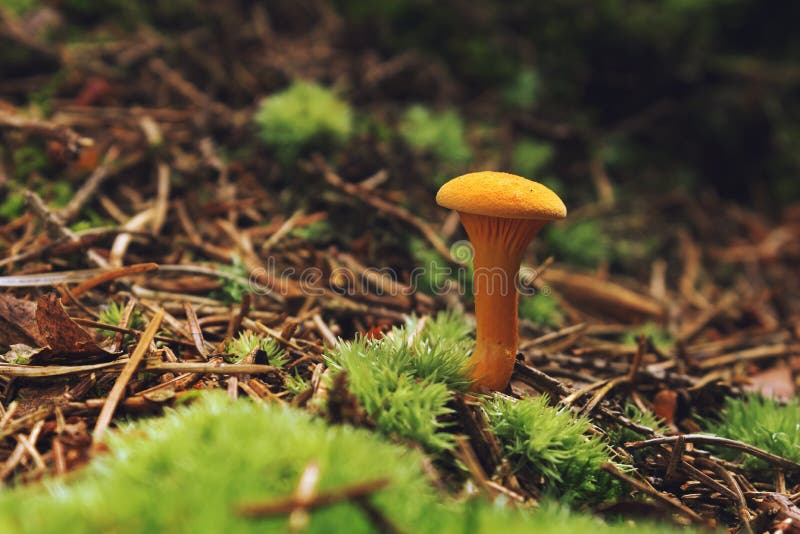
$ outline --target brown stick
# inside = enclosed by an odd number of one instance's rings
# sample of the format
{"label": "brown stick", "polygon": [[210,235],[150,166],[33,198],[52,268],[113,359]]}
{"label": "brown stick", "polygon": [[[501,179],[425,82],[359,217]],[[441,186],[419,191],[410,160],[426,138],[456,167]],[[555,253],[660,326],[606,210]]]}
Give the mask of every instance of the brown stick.
{"label": "brown stick", "polygon": [[93,441],[95,446],[100,443],[113,417],[117,405],[124,394],[125,388],[149,349],[152,341],[161,324],[164,314],[163,309],[159,309],[142,335],[133,353],[115,382],[99,415],[93,434]]}
{"label": "brown stick", "polygon": [[761,459],[792,472],[800,471],[800,464],[739,441],[712,435],[694,434],[686,434],[681,436],[671,436],[659,437],[642,441],[630,442],[624,444],[627,449],[635,449],[676,442],[681,438],[687,443],[715,445],[732,449],[739,450]]}
{"label": "brown stick", "polygon": [[385,488],[390,484],[388,479],[382,478],[352,485],[334,490],[319,493],[309,501],[301,502],[294,496],[258,503],[243,504],[238,507],[238,513],[243,516],[254,518],[266,517],[285,514],[300,506],[311,509],[327,506],[340,502],[364,498]]}

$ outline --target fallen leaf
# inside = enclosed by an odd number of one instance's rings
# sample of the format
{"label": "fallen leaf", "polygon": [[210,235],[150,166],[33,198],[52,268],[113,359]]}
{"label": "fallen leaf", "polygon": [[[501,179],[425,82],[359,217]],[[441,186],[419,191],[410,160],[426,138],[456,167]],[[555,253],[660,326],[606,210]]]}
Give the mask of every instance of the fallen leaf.
{"label": "fallen leaf", "polygon": [[71,319],[62,305],[59,298],[55,293],[44,295],[37,300],[35,318],[42,339],[43,350],[31,358],[31,365],[64,364],[80,364],[93,363],[112,360],[113,355],[98,345],[89,333]]}
{"label": "fallen leaf", "polygon": [[656,416],[664,420],[667,424],[671,424],[674,422],[677,405],[678,394],[674,391],[665,389],[658,392],[653,400],[653,410]]}
{"label": "fallen leaf", "polygon": [[766,370],[755,374],[749,377],[749,384],[744,386],[744,391],[759,393],[764,396],[773,398],[778,400],[787,401],[791,399],[795,396],[795,385],[793,379],[791,368],[784,362],[781,362]]}
{"label": "fallen leaf", "polygon": [[36,307],[35,303],[27,300],[19,299],[9,294],[0,294],[0,345],[9,346],[16,344],[23,344],[31,346],[41,346],[44,342],[40,335],[35,315]]}

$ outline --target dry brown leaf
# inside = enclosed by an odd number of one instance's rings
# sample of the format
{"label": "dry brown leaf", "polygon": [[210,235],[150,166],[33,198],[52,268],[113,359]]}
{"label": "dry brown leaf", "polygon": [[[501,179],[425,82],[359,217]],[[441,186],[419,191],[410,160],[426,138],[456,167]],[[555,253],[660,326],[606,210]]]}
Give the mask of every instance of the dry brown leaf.
{"label": "dry brown leaf", "polygon": [[43,296],[37,300],[35,318],[45,349],[31,357],[31,365],[64,364],[83,364],[112,360],[112,354],[105,350],[97,344],[89,332],[85,330],[71,319],[62,305],[59,298],[56,294],[51,293]]}

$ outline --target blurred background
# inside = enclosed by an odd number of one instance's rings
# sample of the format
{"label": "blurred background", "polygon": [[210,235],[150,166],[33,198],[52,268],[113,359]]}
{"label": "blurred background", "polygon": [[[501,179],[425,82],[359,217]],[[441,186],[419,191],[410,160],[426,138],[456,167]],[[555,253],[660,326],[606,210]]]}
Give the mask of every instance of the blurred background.
{"label": "blurred background", "polygon": [[[507,170],[545,183],[561,194],[570,210],[569,220],[548,229],[536,246],[537,254],[575,267],[620,272],[647,282],[657,260],[667,262],[667,283],[675,283],[687,256],[699,246],[707,255],[730,265],[714,271],[723,284],[736,279],[730,262],[797,256],[800,188],[800,31],[800,4],[789,0],[563,0],[502,2],[454,0],[319,0],[134,2],[122,0],[1,0],[0,7],[0,112],[6,113],[0,136],[1,219],[12,221],[23,213],[22,186],[34,189],[55,208],[63,208],[87,178],[105,165],[114,171],[104,199],[93,199],[69,218],[77,231],[106,226],[137,212],[159,193],[159,171],[168,173],[169,197],[208,214],[223,213],[238,201],[242,228],[266,223],[243,208],[256,205],[277,225],[294,213],[325,213],[291,235],[320,246],[340,246],[366,255],[364,262],[409,267],[438,256],[414,231],[352,198],[345,202],[323,177],[325,169],[335,169],[342,181],[378,190],[384,199],[438,225],[444,240],[464,236],[432,198],[445,180],[471,170]],[[93,146],[76,146],[57,131],[64,126],[94,140]],[[47,128],[14,125],[11,117],[48,121]]]}

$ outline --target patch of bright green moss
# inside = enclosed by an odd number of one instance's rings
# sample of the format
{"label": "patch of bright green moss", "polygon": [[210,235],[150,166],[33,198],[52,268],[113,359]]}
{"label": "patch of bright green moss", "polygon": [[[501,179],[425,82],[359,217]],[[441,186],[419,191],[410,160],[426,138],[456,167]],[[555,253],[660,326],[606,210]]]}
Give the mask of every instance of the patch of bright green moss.
{"label": "patch of bright green moss", "polygon": [[468,162],[472,156],[472,151],[465,137],[465,126],[460,116],[453,110],[447,110],[440,112],[435,112],[421,105],[414,105],[407,109],[403,116],[399,126],[400,133],[405,142],[417,150],[431,154],[443,163],[454,164],[462,164]]}
{"label": "patch of bright green moss", "polygon": [[344,341],[326,354],[326,361],[333,373],[346,372],[350,388],[368,414],[373,418],[378,429],[385,433],[417,441],[433,451],[442,451],[452,447],[453,439],[441,419],[452,411],[447,405],[452,397],[452,389],[466,390],[471,383],[464,372],[473,341],[468,335],[471,330],[460,317],[453,314],[441,314],[427,322],[421,332],[416,333],[416,320],[412,320],[404,327],[396,328],[380,339],[368,339],[359,337],[352,341]]}
{"label": "patch of bright green moss", "polygon": [[525,318],[537,324],[552,327],[557,327],[563,324],[564,320],[564,315],[561,311],[556,300],[551,296],[539,293],[528,297],[520,297],[520,315]]}
{"label": "patch of bright green moss", "polygon": [[341,99],[331,90],[314,83],[302,81],[295,81],[286,89],[262,100],[254,117],[258,135],[264,143],[274,148],[277,155],[285,161],[297,156],[302,150],[312,144],[330,145],[345,141],[351,136],[353,128],[353,114],[349,104]]}
{"label": "patch of bright green moss", "polygon": [[512,109],[529,110],[533,108],[538,101],[541,83],[538,73],[532,69],[528,68],[520,70],[503,90],[502,95],[504,103]]}
{"label": "patch of bright green moss", "polygon": [[544,477],[546,493],[556,497],[562,502],[601,501],[611,499],[620,492],[619,484],[600,468],[602,464],[612,462],[611,449],[599,436],[590,434],[591,425],[588,419],[577,417],[567,408],[559,408],[551,406],[546,396],[517,400],[501,395],[495,395],[486,404],[492,428],[517,471],[523,469]]}
{"label": "patch of bright green moss", "polygon": [[545,232],[545,239],[559,261],[587,267],[594,267],[601,261],[609,261],[612,256],[612,249],[609,241],[598,222],[590,220],[583,220],[572,224],[566,224],[550,225]]}
{"label": "patch of bright green moss", "polygon": [[[741,399],[727,398],[723,407],[716,418],[706,421],[706,430],[714,434],[747,443],[793,461],[800,462],[800,400],[794,398],[785,404],[756,394],[752,394]],[[763,470],[768,468],[768,463],[735,450],[715,447],[715,452],[724,458],[731,460],[743,459],[746,467],[753,469]]]}
{"label": "patch of bright green moss", "polygon": [[623,335],[621,340],[622,344],[635,346],[638,345],[638,338],[643,335],[651,341],[656,348],[663,351],[670,350],[674,345],[674,340],[667,330],[652,322],[648,322],[636,329],[628,332]]}
{"label": "patch of bright green moss", "polygon": [[[128,426],[108,437],[109,452],[94,459],[84,470],[70,479],[46,480],[39,486],[28,486],[0,494],[0,531],[24,534],[72,534],[96,532],[255,533],[288,531],[288,515],[257,519],[245,518],[235,512],[239,504],[284,498],[292,494],[304,469],[313,461],[319,465],[318,491],[335,490],[347,485],[383,478],[390,484],[369,499],[400,531],[426,533],[520,533],[559,534],[564,532],[623,533],[633,528],[644,534],[677,531],[671,528],[628,524],[615,526],[551,503],[534,510],[512,510],[477,499],[466,503],[452,503],[434,492],[423,473],[420,453],[388,442],[373,433],[344,426],[331,427],[299,410],[272,405],[257,405],[245,400],[235,402],[218,393],[205,395],[189,407],[181,407],[163,416]],[[379,531],[353,502],[344,502],[311,510],[306,533],[375,533]]]}

